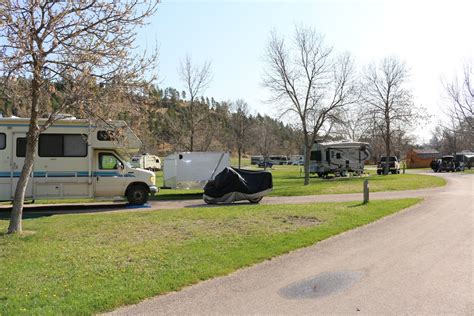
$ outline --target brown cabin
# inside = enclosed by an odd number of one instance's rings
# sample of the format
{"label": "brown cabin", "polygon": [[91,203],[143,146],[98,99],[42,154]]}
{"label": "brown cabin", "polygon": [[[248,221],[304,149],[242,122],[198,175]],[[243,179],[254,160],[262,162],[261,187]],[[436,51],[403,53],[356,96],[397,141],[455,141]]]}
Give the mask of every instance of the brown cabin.
{"label": "brown cabin", "polygon": [[431,149],[410,149],[406,154],[406,160],[407,168],[424,168],[429,167],[432,160],[440,157],[441,155],[437,150]]}

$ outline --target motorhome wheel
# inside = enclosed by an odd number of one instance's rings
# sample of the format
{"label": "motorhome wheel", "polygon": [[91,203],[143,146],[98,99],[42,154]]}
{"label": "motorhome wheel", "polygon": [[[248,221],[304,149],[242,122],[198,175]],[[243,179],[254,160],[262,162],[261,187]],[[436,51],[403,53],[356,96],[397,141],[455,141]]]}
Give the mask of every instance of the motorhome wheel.
{"label": "motorhome wheel", "polygon": [[130,204],[135,205],[141,205],[146,203],[148,199],[148,193],[147,189],[143,186],[136,185],[131,187],[130,187],[127,192],[127,199]]}

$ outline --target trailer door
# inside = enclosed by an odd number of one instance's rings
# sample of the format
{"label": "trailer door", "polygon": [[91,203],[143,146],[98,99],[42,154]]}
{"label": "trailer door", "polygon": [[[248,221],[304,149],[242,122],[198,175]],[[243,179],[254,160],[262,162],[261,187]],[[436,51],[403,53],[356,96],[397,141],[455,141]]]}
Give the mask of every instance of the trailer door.
{"label": "trailer door", "polygon": [[[11,174],[10,172],[11,186],[10,195],[13,200],[20,175],[24,164],[26,153],[26,133],[13,133],[13,142],[11,158]],[[25,198],[33,198],[33,193],[34,177],[33,179],[34,171],[30,176],[25,193]]]}

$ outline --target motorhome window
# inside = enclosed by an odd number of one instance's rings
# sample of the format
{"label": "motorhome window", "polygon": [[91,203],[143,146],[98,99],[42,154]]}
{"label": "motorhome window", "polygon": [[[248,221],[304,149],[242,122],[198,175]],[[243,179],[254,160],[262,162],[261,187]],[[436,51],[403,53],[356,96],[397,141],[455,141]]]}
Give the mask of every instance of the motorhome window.
{"label": "motorhome window", "polygon": [[75,134],[44,134],[40,135],[39,144],[39,157],[87,157],[87,144],[85,135]]}
{"label": "motorhome window", "polygon": [[46,134],[40,135],[39,142],[39,157],[63,157],[63,148],[64,140],[63,135],[59,134]]}
{"label": "motorhome window", "polygon": [[87,147],[86,136],[84,135],[64,135],[64,156],[67,157],[86,157],[87,155]]}
{"label": "motorhome window", "polygon": [[99,156],[99,169],[106,170],[114,170],[118,169],[119,161],[113,154],[104,153],[100,153]]}
{"label": "motorhome window", "polygon": [[2,150],[6,148],[6,134],[4,133],[0,133],[0,150]]}
{"label": "motorhome window", "polygon": [[100,141],[112,141],[116,139],[116,136],[114,131],[108,130],[102,130],[97,132],[97,139]]}
{"label": "motorhome window", "polygon": [[336,153],[336,158],[339,159],[341,158],[341,153]]}
{"label": "motorhome window", "polygon": [[26,155],[26,138],[17,138],[16,143],[16,156],[19,157],[25,157]]}

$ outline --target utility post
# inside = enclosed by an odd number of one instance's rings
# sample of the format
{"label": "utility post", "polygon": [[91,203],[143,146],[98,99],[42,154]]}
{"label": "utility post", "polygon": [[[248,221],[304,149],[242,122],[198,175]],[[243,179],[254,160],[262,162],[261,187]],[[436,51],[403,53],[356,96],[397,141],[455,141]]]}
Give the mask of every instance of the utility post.
{"label": "utility post", "polygon": [[369,180],[367,179],[365,179],[363,185],[363,203],[366,204],[369,202]]}

